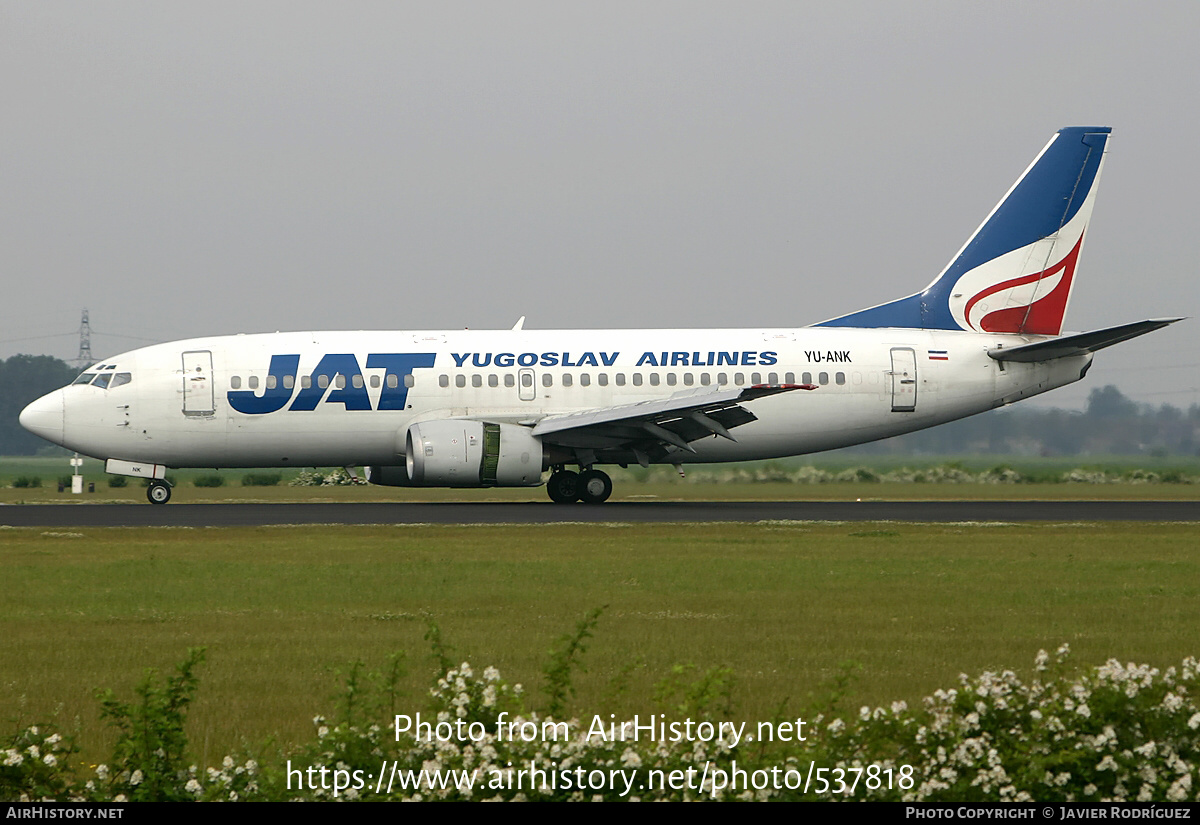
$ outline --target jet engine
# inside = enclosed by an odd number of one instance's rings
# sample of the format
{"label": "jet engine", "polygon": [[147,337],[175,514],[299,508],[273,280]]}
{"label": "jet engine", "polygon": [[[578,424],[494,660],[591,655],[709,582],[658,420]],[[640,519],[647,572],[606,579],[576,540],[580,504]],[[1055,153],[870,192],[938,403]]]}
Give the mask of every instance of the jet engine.
{"label": "jet engine", "polygon": [[422,422],[409,427],[404,437],[405,466],[372,466],[367,468],[367,479],[372,483],[387,486],[439,487],[508,487],[540,485],[544,462],[543,445],[525,426],[489,423],[464,419],[447,419]]}

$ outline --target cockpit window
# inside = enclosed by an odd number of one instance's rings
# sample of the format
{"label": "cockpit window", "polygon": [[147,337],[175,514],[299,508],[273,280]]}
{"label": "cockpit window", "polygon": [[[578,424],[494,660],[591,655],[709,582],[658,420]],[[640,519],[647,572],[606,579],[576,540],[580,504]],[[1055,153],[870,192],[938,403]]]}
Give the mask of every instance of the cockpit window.
{"label": "cockpit window", "polygon": [[125,372],[120,372],[112,376],[112,380],[108,387],[111,389],[131,382],[131,373]]}
{"label": "cockpit window", "polygon": [[97,376],[92,385],[103,389],[107,388],[112,377],[112,374],[105,373]]}
{"label": "cockpit window", "polygon": [[85,372],[75,379],[72,383],[73,385],[88,384],[95,378],[95,373],[91,373]]}

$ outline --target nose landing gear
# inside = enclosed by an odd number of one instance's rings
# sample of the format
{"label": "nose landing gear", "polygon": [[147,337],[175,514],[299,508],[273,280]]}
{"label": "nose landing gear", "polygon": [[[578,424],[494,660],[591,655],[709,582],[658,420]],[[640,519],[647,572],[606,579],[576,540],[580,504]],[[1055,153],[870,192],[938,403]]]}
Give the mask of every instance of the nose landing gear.
{"label": "nose landing gear", "polygon": [[169,484],[162,480],[152,480],[147,490],[147,497],[150,503],[158,505],[165,504],[170,500],[172,492]]}

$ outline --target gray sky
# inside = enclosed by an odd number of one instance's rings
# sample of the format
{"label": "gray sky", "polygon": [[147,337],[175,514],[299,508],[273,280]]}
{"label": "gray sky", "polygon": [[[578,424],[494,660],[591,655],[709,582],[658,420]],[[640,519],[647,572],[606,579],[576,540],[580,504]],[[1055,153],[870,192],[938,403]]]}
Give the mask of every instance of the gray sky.
{"label": "gray sky", "polygon": [[[1110,125],[1115,132],[1066,325],[1073,330],[1198,311],[1197,155],[1200,3],[1189,2],[813,3],[612,2],[592,3],[0,2],[0,358],[20,351],[75,357],[80,310],[89,307],[97,358],[155,341],[210,334],[297,329],[507,328],[524,313],[529,328],[801,326],[917,291],[941,269],[1055,130],[1066,125]],[[1200,404],[1199,318],[1100,354],[1087,381],[1044,397],[1046,404],[1081,406],[1089,390],[1113,382],[1141,402]]]}

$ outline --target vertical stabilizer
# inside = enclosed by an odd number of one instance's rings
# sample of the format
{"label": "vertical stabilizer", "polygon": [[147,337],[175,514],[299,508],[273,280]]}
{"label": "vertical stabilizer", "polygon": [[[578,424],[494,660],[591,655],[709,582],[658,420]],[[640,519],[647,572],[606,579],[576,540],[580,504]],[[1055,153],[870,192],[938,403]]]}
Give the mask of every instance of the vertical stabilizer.
{"label": "vertical stabilizer", "polygon": [[817,326],[917,328],[1060,335],[1086,228],[1091,215],[1110,127],[1070,127],[1058,131],[940,275],[923,292],[824,322]]}

